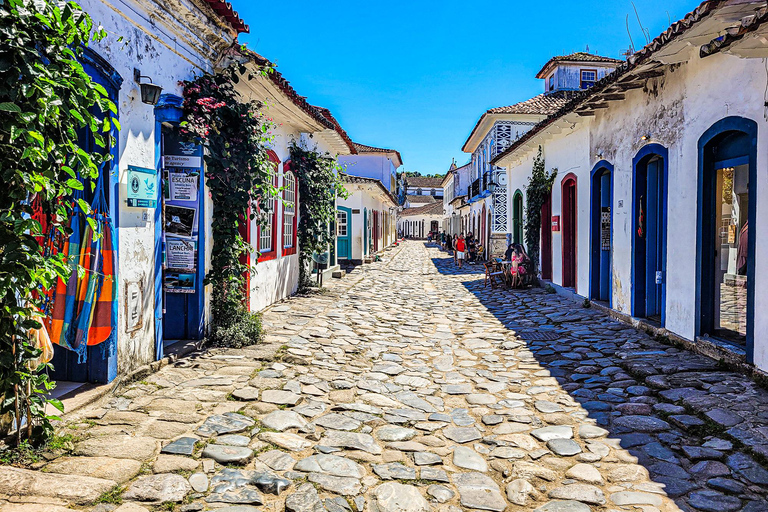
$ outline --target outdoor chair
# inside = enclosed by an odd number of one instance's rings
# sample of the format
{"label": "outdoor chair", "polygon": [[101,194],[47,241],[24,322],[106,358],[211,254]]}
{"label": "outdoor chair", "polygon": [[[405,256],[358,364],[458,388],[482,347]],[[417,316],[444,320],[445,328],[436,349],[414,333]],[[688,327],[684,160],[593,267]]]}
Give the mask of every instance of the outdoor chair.
{"label": "outdoor chair", "polygon": [[497,279],[504,280],[504,272],[495,268],[497,266],[490,262],[484,262],[485,271],[485,275],[484,288],[490,283],[493,290],[498,286]]}

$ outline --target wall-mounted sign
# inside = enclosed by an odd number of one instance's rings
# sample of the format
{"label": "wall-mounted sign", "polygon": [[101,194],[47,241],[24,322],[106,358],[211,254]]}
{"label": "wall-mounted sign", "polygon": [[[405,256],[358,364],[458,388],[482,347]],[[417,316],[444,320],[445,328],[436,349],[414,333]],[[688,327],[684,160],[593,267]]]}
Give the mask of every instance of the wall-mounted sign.
{"label": "wall-mounted sign", "polygon": [[200,175],[198,171],[182,172],[173,171],[168,173],[169,183],[169,199],[172,201],[197,201],[198,197],[199,181]]}
{"label": "wall-mounted sign", "polygon": [[195,261],[197,242],[193,240],[187,240],[168,237],[165,243],[166,253],[166,268],[177,270],[185,270],[190,272],[194,272],[196,268]]}
{"label": "wall-mounted sign", "polygon": [[167,293],[195,293],[195,289],[196,273],[189,273],[170,271],[166,270],[164,278],[164,288]]}
{"label": "wall-mounted sign", "polygon": [[203,147],[200,145],[184,141],[175,133],[165,137],[164,141],[163,156],[163,163],[164,167],[200,168],[202,165]]}
{"label": "wall-mounted sign", "polygon": [[166,204],[164,210],[164,230],[166,235],[188,238],[192,237],[196,224],[196,208],[190,208]]}
{"label": "wall-mounted sign", "polygon": [[128,165],[128,172],[127,195],[127,204],[130,207],[147,208],[155,208],[157,205],[157,181],[155,169],[144,168]]}
{"label": "wall-mounted sign", "polygon": [[560,216],[552,216],[551,219],[551,228],[552,232],[560,232]]}

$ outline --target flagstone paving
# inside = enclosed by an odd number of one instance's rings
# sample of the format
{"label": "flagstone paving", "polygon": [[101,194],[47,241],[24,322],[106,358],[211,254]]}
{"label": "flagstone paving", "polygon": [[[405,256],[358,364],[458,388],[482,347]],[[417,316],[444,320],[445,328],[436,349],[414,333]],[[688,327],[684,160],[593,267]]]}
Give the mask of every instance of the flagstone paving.
{"label": "flagstone paving", "polygon": [[[67,418],[64,430],[80,437],[70,455],[35,465],[40,471],[0,468],[0,510],[18,512],[79,510],[133,512],[159,510],[163,501],[177,503],[176,511],[216,510],[222,512],[458,512],[462,510],[564,512],[768,511],[768,472],[761,463],[768,460],[768,393],[746,377],[721,369],[715,361],[681,350],[544,290],[502,291],[484,288],[480,268],[456,269],[445,253],[419,242],[406,242],[373,264],[358,267],[323,293],[288,300],[264,312],[265,344],[240,350],[211,350],[180,361],[139,382],[121,389],[117,395]],[[124,504],[96,503],[98,496],[120,485]]]}

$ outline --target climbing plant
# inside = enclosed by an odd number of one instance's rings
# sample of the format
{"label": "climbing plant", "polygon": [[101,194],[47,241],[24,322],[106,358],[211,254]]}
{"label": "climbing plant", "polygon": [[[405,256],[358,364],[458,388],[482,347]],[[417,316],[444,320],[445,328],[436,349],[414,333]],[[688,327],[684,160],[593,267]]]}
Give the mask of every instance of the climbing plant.
{"label": "climbing plant", "polygon": [[534,160],[532,171],[526,191],[525,242],[536,273],[538,272],[541,228],[541,209],[546,202],[551,192],[553,184],[558,172],[556,168],[547,173],[545,169],[545,163],[541,146],[539,146],[538,153]]}
{"label": "climbing plant", "polygon": [[[234,63],[214,75],[207,73],[193,80],[183,82],[184,89],[183,120],[181,124],[181,135],[205,147],[205,175],[213,206],[211,230],[213,237],[211,268],[206,277],[205,284],[212,284],[212,329],[209,340],[218,345],[241,346],[256,343],[261,335],[259,317],[249,312],[244,305],[246,274],[252,270],[241,260],[241,256],[254,250],[243,238],[239,231],[247,217],[262,222],[262,216],[257,216],[252,206],[265,204],[265,200],[278,195],[272,180],[274,168],[267,154],[272,123],[262,112],[260,103],[243,98],[236,90],[236,85],[242,80],[253,80],[258,76],[239,63]],[[261,69],[258,73],[267,73],[267,69]]]}
{"label": "climbing plant", "polygon": [[[63,254],[43,252],[42,242],[51,232],[44,233],[39,218],[50,219],[51,229],[67,237],[65,222],[73,208],[72,192],[83,189],[82,180],[96,180],[104,163],[109,159],[110,131],[119,124],[108,114],[118,112],[103,87],[92,81],[79,62],[84,46],[106,35],[101,28],[95,28],[89,16],[75,2],[61,3],[48,0],[1,0],[0,5],[0,181],[4,185],[0,200],[0,397],[0,418],[14,418],[17,429],[16,443],[42,444],[52,434],[51,417],[45,411],[47,402],[62,410],[61,403],[45,397],[54,386],[43,371],[50,365],[37,363],[42,351],[34,340],[42,325],[43,291],[53,288],[58,278],[67,281],[70,271]],[[87,152],[78,146],[78,131],[87,128],[101,151]],[[90,209],[85,201],[79,200],[79,207],[87,213]]]}
{"label": "climbing plant", "polygon": [[313,254],[326,252],[328,247],[335,239],[335,231],[329,228],[335,222],[336,212],[336,197],[348,197],[342,181],[342,169],[336,160],[328,153],[321,154],[315,149],[306,149],[294,141],[290,147],[291,169],[296,175],[299,194],[299,216],[297,230],[300,258],[300,271],[299,288],[303,291],[311,287],[311,259]]}

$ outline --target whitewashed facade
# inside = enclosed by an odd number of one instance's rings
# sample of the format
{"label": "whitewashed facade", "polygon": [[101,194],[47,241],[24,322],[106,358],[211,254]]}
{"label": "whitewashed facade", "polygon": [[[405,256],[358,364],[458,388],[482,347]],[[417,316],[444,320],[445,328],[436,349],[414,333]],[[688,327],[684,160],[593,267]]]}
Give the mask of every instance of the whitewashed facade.
{"label": "whitewashed facade", "polygon": [[[765,26],[746,21],[763,2],[730,3],[722,7],[704,3],[682,24],[676,24],[573,105],[540,124],[493,162],[506,168],[510,176],[509,191],[525,183],[538,148],[542,147],[547,169],[559,169],[551,197],[552,230],[551,241],[550,265],[552,282],[603,304],[628,318],[637,319],[719,357],[742,359],[768,371],[768,317],[754,313],[768,308],[768,235],[768,211],[758,199],[768,194],[767,157],[759,148],[768,148],[765,91],[768,86],[764,58],[768,56]],[[727,29],[741,36],[719,39]]]}

